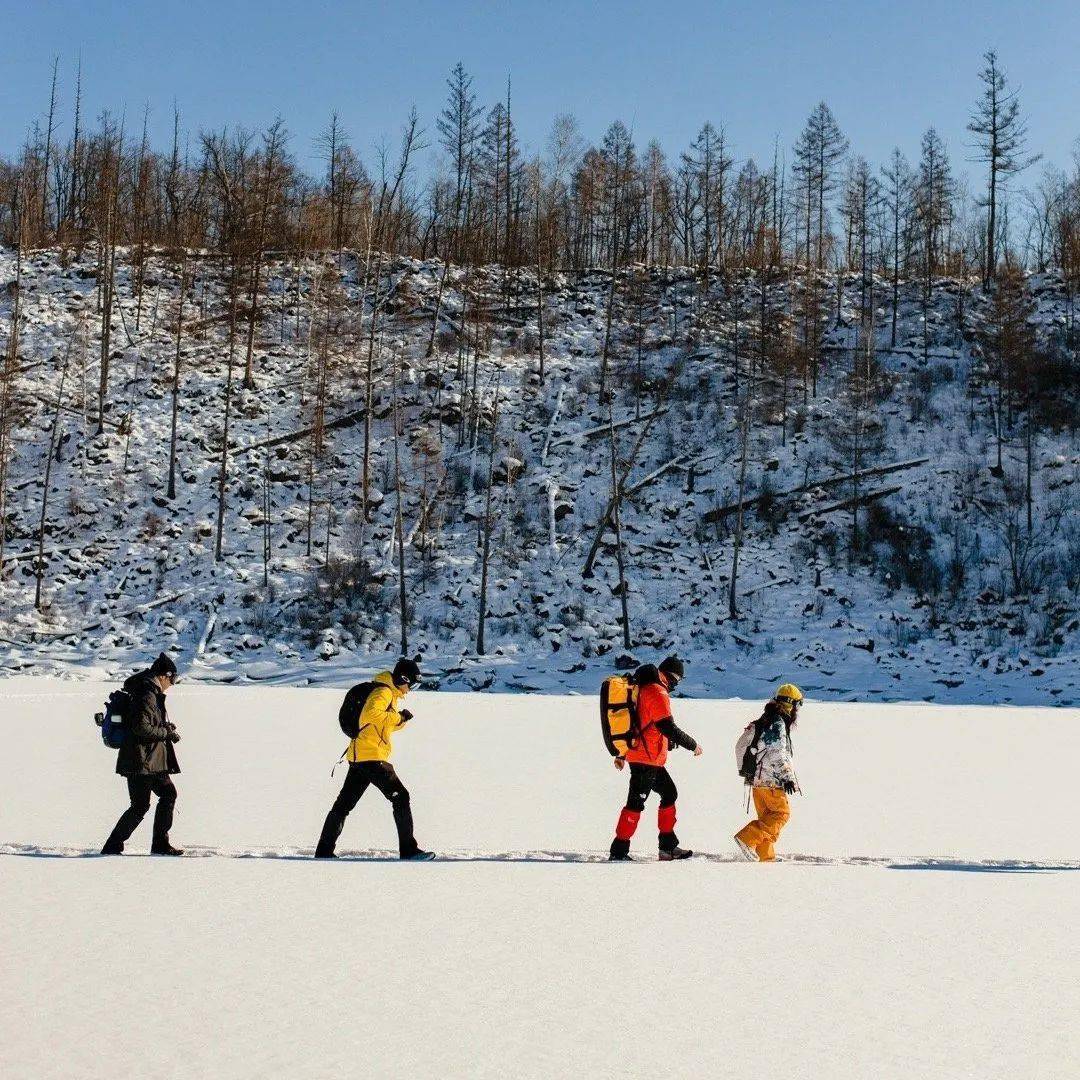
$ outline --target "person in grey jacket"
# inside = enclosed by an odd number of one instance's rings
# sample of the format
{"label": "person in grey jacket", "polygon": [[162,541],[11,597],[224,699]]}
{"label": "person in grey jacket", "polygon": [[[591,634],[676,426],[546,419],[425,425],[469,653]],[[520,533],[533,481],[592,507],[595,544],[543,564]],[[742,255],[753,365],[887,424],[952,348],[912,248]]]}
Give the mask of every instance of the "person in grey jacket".
{"label": "person in grey jacket", "polygon": [[153,825],[152,854],[178,856],[183,854],[182,850],[172,846],[169,839],[177,793],[171,776],[180,772],[174,746],[181,739],[175,726],[167,717],[165,696],[178,679],[176,664],[163,652],[149,668],[130,677],[122,687],[131,700],[124,717],[124,740],[118,752],[116,773],[127,779],[130,806],[120,817],[102,849],[103,855],[121,855],[124,845],[149,811],[152,793],[158,798]]}

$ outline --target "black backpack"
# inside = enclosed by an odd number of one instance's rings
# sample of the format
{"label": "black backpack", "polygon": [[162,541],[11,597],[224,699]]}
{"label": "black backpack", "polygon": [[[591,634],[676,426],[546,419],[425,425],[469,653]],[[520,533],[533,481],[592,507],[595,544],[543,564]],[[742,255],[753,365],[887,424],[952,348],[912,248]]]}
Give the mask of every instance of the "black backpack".
{"label": "black backpack", "polygon": [[351,740],[357,738],[360,729],[359,724],[360,716],[369,696],[380,685],[370,681],[365,681],[354,686],[347,692],[339,711],[339,725],[343,733]]}

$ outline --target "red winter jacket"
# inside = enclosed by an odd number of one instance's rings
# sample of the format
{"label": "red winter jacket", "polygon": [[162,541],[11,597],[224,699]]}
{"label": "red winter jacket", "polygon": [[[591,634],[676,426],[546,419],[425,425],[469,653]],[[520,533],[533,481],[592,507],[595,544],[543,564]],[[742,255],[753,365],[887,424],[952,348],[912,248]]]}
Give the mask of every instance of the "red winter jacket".
{"label": "red winter jacket", "polygon": [[641,731],[641,738],[637,746],[626,753],[627,762],[660,767],[666,764],[669,741],[692,751],[696,748],[696,741],[676,726],[673,719],[666,675],[661,671],[659,683],[648,683],[640,689],[637,700],[637,713]]}

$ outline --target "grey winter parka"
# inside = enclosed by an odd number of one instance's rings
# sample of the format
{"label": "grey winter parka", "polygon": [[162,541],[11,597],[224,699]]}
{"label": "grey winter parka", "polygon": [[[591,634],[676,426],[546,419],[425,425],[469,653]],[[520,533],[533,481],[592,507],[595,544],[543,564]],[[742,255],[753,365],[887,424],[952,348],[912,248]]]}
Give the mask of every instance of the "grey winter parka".
{"label": "grey winter parka", "polygon": [[164,695],[150,672],[146,670],[130,677],[122,688],[131,695],[131,708],[125,723],[125,739],[118,752],[116,771],[119,775],[129,777],[159,774],[178,774],[180,770],[173,745],[168,740],[170,730]]}

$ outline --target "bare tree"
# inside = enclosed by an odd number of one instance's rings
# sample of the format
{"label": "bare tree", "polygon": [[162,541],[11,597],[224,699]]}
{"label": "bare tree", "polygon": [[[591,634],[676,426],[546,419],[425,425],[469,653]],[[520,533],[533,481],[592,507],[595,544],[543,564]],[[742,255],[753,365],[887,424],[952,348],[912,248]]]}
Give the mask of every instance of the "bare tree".
{"label": "bare tree", "polygon": [[12,454],[11,438],[14,425],[13,416],[14,392],[20,365],[19,351],[21,319],[22,268],[23,262],[22,211],[22,197],[21,186],[17,181],[13,204],[17,218],[15,235],[16,245],[16,264],[9,330],[0,373],[0,581],[3,576],[7,531],[7,504],[8,472]]}
{"label": "bare tree", "polygon": [[46,131],[44,157],[42,172],[42,186],[40,212],[42,227],[43,231],[48,229],[48,193],[49,171],[55,120],[56,94],[59,56],[54,58],[52,74],[49,109],[48,108]]}
{"label": "bare tree", "polygon": [[499,413],[501,390],[501,372],[499,372],[496,382],[487,475],[484,512],[481,529],[482,534],[481,557],[481,577],[479,597],[476,650],[479,655],[484,655],[486,651],[485,637],[491,537],[494,522],[492,506],[494,481],[494,465],[496,458],[499,428]]}
{"label": "bare tree", "polygon": [[228,471],[228,458],[234,377],[234,364],[237,329],[238,269],[236,258],[230,262],[227,367],[221,449],[218,476],[218,490],[215,538],[215,561],[221,562],[223,554],[223,534],[226,498],[226,487]]}
{"label": "bare tree", "polygon": [[807,263],[811,261],[811,245],[810,224],[812,216],[816,214],[816,267],[820,272],[825,266],[827,216],[826,201],[836,183],[836,169],[847,153],[848,144],[827,104],[821,101],[812,112],[796,146],[796,174],[802,178],[806,195],[806,241]]}
{"label": "bare tree", "polygon": [[101,178],[95,211],[98,239],[98,278],[101,315],[100,362],[97,435],[104,433],[104,415],[108,390],[111,359],[111,340],[116,268],[116,254],[119,231],[120,174],[123,148],[123,130],[122,125],[115,138],[108,114],[102,116],[101,144],[102,148]]}
{"label": "bare tree", "polygon": [[187,285],[187,267],[186,252],[181,252],[179,275],[179,293],[177,305],[175,346],[173,375],[168,482],[166,497],[170,500],[176,499],[176,468],[178,425],[178,410],[182,344],[183,338],[183,318],[185,297]]}
{"label": "bare tree", "polygon": [[601,402],[607,400],[607,381],[612,334],[611,333],[619,265],[620,235],[620,205],[624,183],[633,165],[633,145],[630,134],[621,121],[616,121],[609,127],[604,139],[604,155],[611,194],[610,199],[610,270],[611,276],[607,301],[606,319],[599,374],[599,394]]}
{"label": "bare tree", "polygon": [[622,489],[619,481],[617,467],[617,448],[612,406],[609,398],[608,406],[611,489],[611,519],[615,537],[618,574],[619,579],[618,588],[620,603],[624,647],[628,649],[632,646],[628,605],[628,587],[626,575],[621,522]]}
{"label": "bare tree", "polygon": [[[398,556],[398,576],[400,635],[400,652],[402,656],[408,655],[408,632],[409,612],[407,600],[405,562],[405,540],[403,516],[403,490],[400,457],[400,430],[401,422],[399,386],[400,347],[394,350],[394,362],[392,372],[392,410],[395,496],[395,527],[394,534]],[[482,627],[479,639],[482,644]]]}
{"label": "bare tree", "polygon": [[892,307],[890,333],[890,348],[896,347],[899,301],[899,291],[901,260],[901,249],[906,219],[909,214],[912,191],[912,180],[908,162],[898,147],[893,149],[888,163],[882,170],[885,181],[883,198],[889,224],[891,277],[892,281]]}
{"label": "bare tree", "polygon": [[1038,160],[1041,155],[1024,156],[1024,148],[1027,137],[1027,126],[1021,115],[1018,91],[1009,89],[1005,73],[999,68],[996,50],[990,49],[984,55],[985,65],[978,75],[985,86],[968,125],[968,130],[977,136],[978,160],[988,164],[988,173],[986,205],[988,210],[983,281],[985,287],[989,287],[997,266],[996,240],[998,225],[997,215],[999,186],[1011,176],[1022,171]]}
{"label": "bare tree", "polygon": [[60,376],[54,408],[43,481],[42,501],[38,532],[38,546],[35,573],[36,580],[34,606],[40,612],[42,605],[42,590],[45,566],[44,553],[44,540],[47,522],[48,506],[53,463],[56,458],[62,406],[72,350],[83,329],[81,322],[77,322],[69,338],[61,364]]}
{"label": "bare tree", "polygon": [[710,287],[710,270],[714,260],[722,272],[724,265],[724,247],[723,240],[726,178],[734,162],[727,152],[725,131],[722,127],[718,130],[710,123],[706,121],[683,159],[697,186],[696,205],[700,214],[701,252],[699,258],[703,292],[707,297]]}
{"label": "bare tree", "polygon": [[[739,471],[737,501],[738,505],[732,549],[732,568],[730,577],[728,602],[729,616],[732,620],[738,619],[737,586],[740,556],[744,538],[745,526],[745,497],[752,425],[752,409],[756,394],[756,372],[751,364],[750,377],[745,387],[741,410],[739,433]],[[738,324],[736,323],[735,338],[736,360],[737,365],[738,335]]]}
{"label": "bare tree", "polygon": [[259,304],[262,270],[269,218],[273,205],[273,183],[275,168],[285,140],[285,132],[283,123],[279,117],[271,126],[264,137],[263,166],[263,181],[260,203],[259,221],[256,241],[252,256],[249,295],[249,315],[243,388],[254,389],[253,358],[254,336],[259,313]]}

